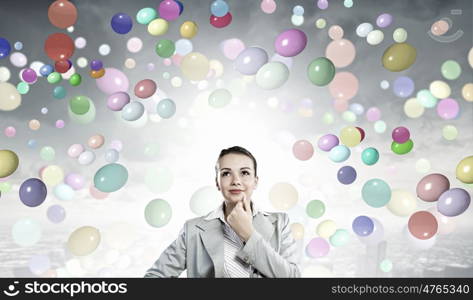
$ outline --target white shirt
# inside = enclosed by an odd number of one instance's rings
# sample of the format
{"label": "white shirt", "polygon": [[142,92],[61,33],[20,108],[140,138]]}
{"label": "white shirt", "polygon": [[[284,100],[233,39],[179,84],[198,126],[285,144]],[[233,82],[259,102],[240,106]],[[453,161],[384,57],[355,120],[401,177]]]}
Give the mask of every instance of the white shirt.
{"label": "white shirt", "polygon": [[[242,240],[225,220],[224,209],[224,203],[223,203],[206,218],[207,219],[219,218],[222,222],[224,237],[224,277],[231,278],[249,278],[252,271],[252,266],[238,258],[236,254],[243,248],[245,243]],[[258,212],[268,214],[264,212],[259,210],[253,202],[251,203],[252,209],[252,214],[254,218]]]}

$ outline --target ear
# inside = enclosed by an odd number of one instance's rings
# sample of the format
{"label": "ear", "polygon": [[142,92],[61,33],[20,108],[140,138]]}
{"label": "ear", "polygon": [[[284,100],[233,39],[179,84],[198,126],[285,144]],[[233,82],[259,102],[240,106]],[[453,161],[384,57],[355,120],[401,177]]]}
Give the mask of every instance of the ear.
{"label": "ear", "polygon": [[255,184],[254,189],[256,189],[258,184],[258,177],[256,177],[255,180]]}
{"label": "ear", "polygon": [[219,192],[220,190],[220,189],[217,179],[216,180],[216,186],[218,190]]}

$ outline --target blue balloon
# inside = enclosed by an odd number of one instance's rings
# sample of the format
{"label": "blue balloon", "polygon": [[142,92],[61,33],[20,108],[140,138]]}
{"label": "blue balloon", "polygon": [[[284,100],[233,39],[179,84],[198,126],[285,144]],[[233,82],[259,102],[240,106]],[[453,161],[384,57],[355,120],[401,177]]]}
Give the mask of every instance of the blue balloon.
{"label": "blue balloon", "polygon": [[166,119],[170,118],[175,114],[176,110],[176,106],[173,100],[166,98],[167,99],[163,99],[158,103],[157,108],[157,112],[159,116]]}
{"label": "blue balloon", "polygon": [[304,13],[304,8],[302,6],[298,5],[294,7],[293,10],[293,14],[298,16],[302,16]]}
{"label": "blue balloon", "polygon": [[393,84],[393,91],[395,95],[399,97],[406,98],[410,96],[414,91],[415,87],[414,81],[410,78],[405,76],[401,76],[396,79]]}
{"label": "blue balloon", "polygon": [[143,104],[142,103],[137,101],[134,101],[127,104],[122,108],[121,113],[122,119],[126,120],[127,121],[135,121],[142,117],[145,112],[145,109]]}
{"label": "blue balloon", "polygon": [[352,228],[355,233],[359,236],[367,236],[371,234],[373,232],[374,228],[374,223],[372,219],[366,216],[358,216],[353,220],[352,224]]}
{"label": "blue balloon", "polygon": [[33,139],[29,139],[31,140],[28,140],[27,145],[29,148],[35,148],[37,145],[37,141]]}
{"label": "blue balloon", "polygon": [[226,15],[229,11],[229,7],[227,3],[225,1],[221,0],[217,0],[212,3],[210,8],[211,10],[212,15],[216,16],[217,17],[222,17]]}
{"label": "blue balloon", "polygon": [[5,39],[1,37],[0,38],[0,59],[2,59],[6,57],[10,54],[11,48],[10,43]]}
{"label": "blue balloon", "polygon": [[55,70],[54,69],[53,66],[49,65],[50,64],[47,64],[43,65],[40,69],[40,74],[45,77],[46,77],[51,73]]}
{"label": "blue balloon", "polygon": [[337,173],[337,177],[340,183],[347,185],[352,183],[356,180],[357,174],[356,170],[353,167],[349,166],[345,166],[341,168],[340,168]]}
{"label": "blue balloon", "polygon": [[174,0],[179,6],[180,10],[179,15],[180,15],[182,14],[184,9],[184,5],[179,1],[178,0]]}
{"label": "blue balloon", "polygon": [[128,15],[124,13],[117,13],[112,17],[111,22],[112,29],[117,33],[120,34],[124,34],[128,33],[132,29],[133,23],[132,18]]}
{"label": "blue balloon", "polygon": [[104,166],[97,171],[94,176],[94,184],[96,188],[100,191],[108,193],[110,192],[114,192],[118,190],[123,187],[126,183],[128,178],[128,172],[126,168],[120,164],[115,163],[111,163]]}
{"label": "blue balloon", "polygon": [[62,86],[56,86],[53,91],[53,94],[54,98],[58,99],[62,99],[66,97],[67,92],[65,88]]}
{"label": "blue balloon", "polygon": [[45,184],[40,179],[36,178],[29,178],[22,183],[19,190],[19,196],[21,201],[27,206],[31,207],[35,207],[41,205],[45,201],[47,194],[47,189]]}
{"label": "blue balloon", "polygon": [[22,50],[23,46],[22,42],[18,41],[16,43],[15,41],[14,48],[19,51]]}
{"label": "blue balloon", "polygon": [[343,145],[337,145],[331,149],[329,153],[329,157],[332,161],[337,162],[342,162],[348,159],[351,153],[350,149],[347,146]]}

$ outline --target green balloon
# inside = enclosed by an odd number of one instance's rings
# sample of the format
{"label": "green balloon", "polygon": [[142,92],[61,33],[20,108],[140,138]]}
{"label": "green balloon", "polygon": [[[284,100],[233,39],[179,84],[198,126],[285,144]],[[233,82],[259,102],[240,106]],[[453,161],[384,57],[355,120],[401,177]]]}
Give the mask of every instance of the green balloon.
{"label": "green balloon", "polygon": [[148,7],[147,7],[139,10],[136,16],[136,19],[139,24],[147,25],[149,23],[153,20],[157,18],[157,13],[155,9]]}
{"label": "green balloon", "polygon": [[209,96],[208,101],[209,105],[215,108],[220,108],[224,107],[230,103],[232,98],[232,94],[226,89],[221,88],[223,89],[217,89],[212,92]]}
{"label": "green balloon", "polygon": [[309,202],[306,207],[306,212],[309,217],[314,218],[318,218],[322,216],[325,212],[325,205],[322,201],[318,200],[313,200]]}
{"label": "green balloon", "polygon": [[97,171],[94,176],[94,184],[97,189],[103,192],[109,193],[110,192],[114,192],[118,190],[123,187],[126,183],[128,178],[128,172],[126,168],[120,164],[115,163],[111,163],[104,166]]}
{"label": "green balloon", "polygon": [[11,191],[12,187],[11,183],[7,182],[0,182],[0,192],[5,194]]}
{"label": "green balloon", "polygon": [[379,153],[377,150],[377,149],[371,147],[369,148],[364,149],[361,155],[362,161],[367,165],[374,165],[379,159]]}
{"label": "green balloon", "polygon": [[89,111],[90,107],[90,101],[91,101],[88,97],[84,96],[77,96],[71,99],[70,99],[69,103],[71,111],[75,114],[82,115],[86,114]]}
{"label": "green balloon", "polygon": [[391,150],[395,153],[401,155],[409,153],[412,149],[414,144],[412,140],[410,139],[406,142],[401,144],[394,141],[392,142],[391,146]]}
{"label": "green balloon", "polygon": [[171,57],[174,54],[175,50],[175,45],[173,41],[166,39],[165,39],[158,41],[158,43],[156,45],[156,52],[160,57],[165,58]]}
{"label": "green balloon", "polygon": [[44,146],[46,147],[42,147],[40,151],[40,156],[43,160],[47,161],[51,161],[54,160],[55,156],[55,152],[54,148],[53,148],[49,146]]}
{"label": "green balloon", "polygon": [[462,70],[460,64],[457,62],[453,60],[446,60],[441,66],[441,72],[443,76],[444,77],[449,80],[454,80],[458,78],[461,74]]}
{"label": "green balloon", "polygon": [[148,224],[154,227],[161,227],[165,225],[170,221],[172,214],[172,209],[168,202],[162,199],[154,199],[149,202],[145,208],[145,218]]}
{"label": "green balloon", "polygon": [[307,72],[309,78],[312,83],[318,86],[324,86],[330,83],[333,79],[335,75],[335,67],[333,63],[328,59],[324,57],[320,57],[315,59],[310,63],[308,67]]}
{"label": "green balloon", "polygon": [[369,206],[377,208],[385,206],[389,202],[391,198],[391,189],[389,185],[384,181],[380,179],[371,179],[364,184],[362,190],[362,198]]}
{"label": "green balloon", "polygon": [[331,236],[330,236],[329,240],[332,246],[336,247],[343,246],[349,241],[350,237],[350,235],[348,231],[344,229],[339,229]]}
{"label": "green balloon", "polygon": [[19,82],[17,85],[17,91],[21,94],[27,94],[29,91],[29,87],[28,83],[24,82]]}
{"label": "green balloon", "polygon": [[62,79],[62,77],[60,73],[56,72],[52,72],[47,76],[47,80],[50,84],[54,84],[59,83]]}
{"label": "green balloon", "polygon": [[81,79],[82,81],[81,75],[77,73],[74,74],[70,77],[69,82],[72,86],[79,86],[81,83]]}

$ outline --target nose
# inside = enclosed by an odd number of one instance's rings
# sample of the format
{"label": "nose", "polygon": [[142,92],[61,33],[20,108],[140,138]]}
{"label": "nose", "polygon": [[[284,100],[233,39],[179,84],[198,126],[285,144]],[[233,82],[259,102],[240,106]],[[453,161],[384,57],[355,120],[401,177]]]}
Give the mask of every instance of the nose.
{"label": "nose", "polygon": [[232,185],[241,185],[240,177],[238,175],[234,175],[236,176],[233,176],[232,181]]}

